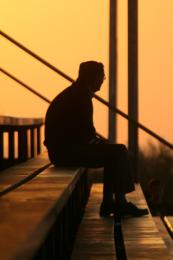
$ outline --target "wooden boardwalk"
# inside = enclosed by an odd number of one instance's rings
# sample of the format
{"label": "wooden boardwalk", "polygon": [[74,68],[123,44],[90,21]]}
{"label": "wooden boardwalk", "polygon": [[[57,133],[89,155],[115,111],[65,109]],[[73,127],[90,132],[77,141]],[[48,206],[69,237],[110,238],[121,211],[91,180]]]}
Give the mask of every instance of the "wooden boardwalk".
{"label": "wooden boardwalk", "polygon": [[154,216],[154,220],[156,224],[160,234],[169,250],[169,251],[171,254],[173,258],[173,239],[171,237],[172,234],[170,235],[162,219],[158,216]]}
{"label": "wooden boardwalk", "polygon": [[[2,185],[0,185],[0,189],[5,190],[6,187],[15,187],[15,181],[19,182],[31,175],[32,169],[34,174],[41,166],[41,172],[22,184],[18,186],[6,193],[0,196],[0,203],[1,207],[0,216],[0,232],[1,236],[0,241],[0,260],[30,260],[35,258],[39,260],[52,259],[66,259],[64,255],[68,253],[68,250],[71,243],[71,235],[73,235],[75,222],[79,221],[82,214],[80,211],[84,207],[83,202],[85,194],[85,188],[84,190],[86,176],[83,169],[74,168],[57,168],[52,166],[46,167],[48,159],[41,157],[31,160],[18,166],[12,167],[2,172],[3,180]],[[16,169],[16,177],[9,182],[11,176],[14,174]],[[6,179],[4,175],[8,172]]]}
{"label": "wooden boardwalk", "polygon": [[[102,184],[94,184],[92,187],[90,198],[87,205],[86,210],[77,235],[71,260],[108,260],[119,259],[142,260],[159,259],[169,260],[173,259],[168,250],[156,226],[151,214],[141,217],[135,218],[129,217],[121,219],[121,226],[125,250],[126,258],[122,258],[121,255],[116,255],[116,245],[114,241],[114,217],[106,218],[100,218],[99,213],[99,209],[102,198]],[[136,191],[131,193],[126,197],[140,207],[147,207],[142,191],[139,185],[136,186]],[[116,226],[115,231],[116,233]]]}
{"label": "wooden boardwalk", "polygon": [[90,197],[80,226],[75,244],[75,248],[72,256],[72,260],[112,260],[116,259],[115,256],[114,233],[114,222],[113,218],[100,218],[99,213],[99,209],[102,199],[102,184],[96,184],[92,186]]}
{"label": "wooden boardwalk", "polygon": [[38,174],[45,169],[50,165],[50,162],[48,158],[47,153],[42,153],[44,154],[39,155],[35,158],[33,158],[22,163],[16,165],[12,167],[6,169],[0,172],[0,196],[14,189],[35,177]]}
{"label": "wooden boardwalk", "polygon": [[[149,215],[143,217],[137,218],[126,218],[122,220],[122,228],[127,257],[127,259],[133,260],[144,259],[164,259],[166,260],[173,259],[173,257],[169,254],[168,249],[165,244],[163,239],[160,235],[158,230],[152,217],[150,213]],[[134,203],[140,207],[146,207],[147,205],[143,194],[141,188],[137,184],[135,192],[131,193],[127,196],[129,200],[133,201]]]}

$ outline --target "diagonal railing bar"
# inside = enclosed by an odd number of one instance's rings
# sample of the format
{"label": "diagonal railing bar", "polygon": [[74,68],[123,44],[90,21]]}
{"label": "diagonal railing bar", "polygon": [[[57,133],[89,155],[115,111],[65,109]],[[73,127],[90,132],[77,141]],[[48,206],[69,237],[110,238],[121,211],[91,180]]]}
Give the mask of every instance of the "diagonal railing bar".
{"label": "diagonal railing bar", "polygon": [[[106,101],[102,98],[96,95],[94,95],[95,98],[110,109],[116,113],[120,115],[129,121],[133,122],[135,124],[141,129],[150,135],[155,138],[162,143],[172,149],[173,149],[173,145],[166,140],[164,139],[160,136],[155,133],[143,125],[141,123],[137,122],[131,118],[126,114],[120,110],[109,104],[110,103]],[[34,94],[48,103],[52,102],[51,101],[47,99],[47,98],[40,94],[24,83],[3,69],[1,67],[0,70],[2,72],[9,77],[27,89]],[[106,139],[106,138],[99,134],[98,134],[101,138]]]}
{"label": "diagonal railing bar", "polygon": [[100,97],[95,95],[94,96],[95,98],[103,104],[107,106],[110,109],[116,113],[120,115],[124,118],[133,123],[137,125],[138,127],[139,128],[153,137],[163,144],[172,149],[173,149],[173,144],[172,144],[165,139],[160,136],[148,128],[146,127],[142,124],[129,117],[129,116],[120,110],[111,105],[111,104]]}
{"label": "diagonal railing bar", "polygon": [[5,70],[1,68],[0,67],[0,71],[15,81],[21,85],[34,94],[43,100],[48,103],[51,103],[51,101],[49,100],[41,94],[36,91],[32,88],[24,83],[20,80],[16,78],[16,77],[9,73]]}
{"label": "diagonal railing bar", "polygon": [[39,61],[60,75],[67,80],[71,82],[75,81],[74,80],[63,72],[48,62],[44,59],[40,57],[40,56],[33,52],[29,49],[11,37],[2,31],[0,29],[0,35],[1,35],[14,44],[27,53],[38,60]]}
{"label": "diagonal railing bar", "polygon": [[[173,149],[173,145],[163,138],[151,130],[140,123],[131,118],[126,114],[120,110],[116,108],[102,98],[96,95],[94,95],[94,99],[95,98],[100,102],[116,113],[120,115],[129,121],[135,124],[141,129],[168,147],[172,149]],[[74,82],[74,80],[70,77],[45,60],[41,58],[41,57],[30,50],[18,42],[8,35],[2,31],[0,29],[0,35],[1,35],[20,48],[32,56],[51,69],[66,79],[71,82]],[[44,97],[42,98],[40,94],[34,90],[32,89],[24,83],[17,79],[18,83],[22,85],[32,92],[39,96],[47,102],[51,102]],[[7,76],[11,76],[10,75],[8,72],[9,75]],[[6,75],[8,74],[7,73],[5,73]],[[3,73],[2,69],[1,70]],[[11,75],[13,77],[10,78],[14,77]]]}
{"label": "diagonal railing bar", "polygon": [[[14,76],[5,70],[1,68],[0,67],[0,71],[13,80],[24,87],[25,88],[31,92],[35,95],[37,96],[46,102],[50,104],[51,102],[51,101],[41,94],[36,91],[32,88],[20,80],[18,79]],[[107,141],[109,140],[102,135],[98,133],[97,132],[97,136],[98,136],[104,140]]]}

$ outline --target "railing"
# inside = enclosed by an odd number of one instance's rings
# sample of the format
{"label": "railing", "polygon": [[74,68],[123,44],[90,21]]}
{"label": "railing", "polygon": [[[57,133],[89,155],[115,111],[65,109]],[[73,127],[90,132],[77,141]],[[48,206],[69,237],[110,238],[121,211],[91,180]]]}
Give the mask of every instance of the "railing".
{"label": "railing", "polygon": [[[173,144],[172,144],[165,139],[160,136],[153,131],[148,128],[147,127],[131,118],[126,114],[112,105],[107,101],[97,95],[94,95],[95,100],[96,99],[103,104],[108,107],[108,108],[121,116],[134,124],[139,128],[148,134],[156,139],[163,144],[172,149],[173,149]],[[71,82],[74,82],[74,80],[66,74],[42,58],[38,55],[33,52],[20,43],[15,40],[11,37],[2,31],[0,31],[0,35],[1,35],[14,44],[18,47],[20,48],[33,57],[38,60],[45,65],[67,80]],[[51,102],[46,98],[18,79],[17,78],[6,71],[4,69],[0,68],[0,71],[4,73],[11,78],[17,82],[22,85],[33,93],[40,97],[41,98],[45,101],[49,103]]]}
{"label": "railing", "polygon": [[[8,167],[16,162],[20,162],[32,157],[36,154],[40,153],[40,128],[43,123],[42,119],[30,122],[26,119],[14,119],[10,118],[0,117],[0,169]],[[136,126],[163,144],[172,149],[173,149],[173,144],[172,144],[142,124],[136,121],[123,112],[112,105],[107,101],[100,97],[94,94],[94,98],[100,102],[114,112],[131,122]],[[6,34],[0,30],[0,34],[8,40],[45,65],[58,74],[70,82],[74,82],[74,80],[70,77],[42,58]],[[50,100],[45,97],[17,78],[5,70],[0,67],[0,71],[33,93],[46,102],[50,104]],[[7,134],[8,152],[7,158],[5,158],[4,153],[4,135]],[[15,153],[15,144],[17,147],[17,156]],[[35,143],[35,139],[37,140]],[[28,141],[30,142],[28,145]]]}
{"label": "railing", "polygon": [[33,157],[37,154],[40,154],[41,150],[40,133],[40,129],[43,124],[43,119],[17,118],[12,117],[0,116],[0,169],[3,169],[12,165],[16,163],[21,162]]}

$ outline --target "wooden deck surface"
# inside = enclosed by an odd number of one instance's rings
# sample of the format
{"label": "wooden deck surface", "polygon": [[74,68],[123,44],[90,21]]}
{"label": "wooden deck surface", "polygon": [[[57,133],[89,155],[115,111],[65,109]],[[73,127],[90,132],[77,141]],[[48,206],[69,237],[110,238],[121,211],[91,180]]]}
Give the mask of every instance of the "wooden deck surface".
{"label": "wooden deck surface", "polygon": [[173,235],[173,216],[164,216],[164,220],[169,228],[172,235]]}
{"label": "wooden deck surface", "polygon": [[[127,257],[130,260],[148,259],[146,260],[154,259],[160,259],[169,260],[173,259],[168,250],[165,244],[163,239],[160,235],[158,230],[152,217],[150,213],[149,215],[137,218],[126,218],[122,220],[122,228]],[[146,207],[147,205],[145,200],[141,188],[137,184],[135,192],[131,193],[127,196],[129,200],[133,202],[140,207]]]}
{"label": "wooden deck surface", "polygon": [[0,195],[2,195],[12,189],[13,189],[13,186],[19,185],[30,179],[35,176],[44,169],[50,165],[50,162],[48,158],[47,153],[42,153],[44,154],[39,155],[35,158],[29,160],[25,162],[19,164],[15,166],[9,168],[0,172]]}
{"label": "wooden deck surface", "polygon": [[0,212],[0,232],[1,236],[0,243],[0,259],[5,260],[13,260],[11,259],[24,260],[31,259],[33,254],[39,246],[45,237],[52,224],[56,219],[58,214],[66,202],[74,188],[76,182],[80,175],[79,169],[69,169],[67,174],[65,169],[61,168],[57,169],[51,166],[45,170],[28,182],[0,198],[1,211]]}
{"label": "wooden deck surface", "polygon": [[[113,218],[99,218],[99,209],[102,198],[102,184],[94,184],[92,187],[90,198],[86,208],[86,210],[77,235],[71,260],[111,260],[116,259],[115,247],[114,240],[114,229]],[[130,217],[122,219],[121,223],[127,259],[132,260],[143,260],[158,259],[169,260],[173,259],[166,246],[163,239],[160,234],[150,213],[149,215],[135,218]],[[147,207],[142,191],[138,184],[135,192],[128,194],[128,200],[133,202],[140,207]]]}
{"label": "wooden deck surface", "polygon": [[114,233],[114,225],[113,218],[100,218],[99,213],[99,209],[102,199],[102,184],[94,184],[91,190],[91,194],[88,203],[86,207],[85,213],[80,226],[75,243],[75,248],[73,252],[71,260],[112,260],[116,259],[115,255],[114,236],[113,231]]}
{"label": "wooden deck surface", "polygon": [[166,245],[167,246],[169,251],[173,258],[173,240],[168,232],[168,231],[162,220],[159,216],[154,216],[154,222],[155,222],[160,234],[164,241]]}

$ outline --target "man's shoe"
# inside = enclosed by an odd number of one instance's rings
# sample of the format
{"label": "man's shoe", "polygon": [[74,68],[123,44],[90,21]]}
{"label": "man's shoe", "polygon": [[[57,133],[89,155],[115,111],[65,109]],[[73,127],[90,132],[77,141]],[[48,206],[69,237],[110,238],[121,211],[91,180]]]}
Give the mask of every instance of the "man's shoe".
{"label": "man's shoe", "polygon": [[123,217],[127,216],[138,217],[146,215],[150,214],[147,208],[139,208],[135,205],[133,203],[129,202],[123,206],[118,209],[116,209],[116,205],[115,202],[109,203],[109,204],[102,202],[100,208],[100,212],[99,212],[101,217],[108,217],[115,212],[115,210]]}
{"label": "man's shoe", "polygon": [[100,207],[100,211],[99,213],[101,217],[108,217],[112,214],[114,213],[115,209],[115,202],[108,203],[102,202]]}
{"label": "man's shoe", "polygon": [[149,213],[149,212],[147,208],[138,208],[137,206],[130,202],[129,201],[126,205],[120,208],[119,207],[119,212],[122,217],[125,216],[129,216],[138,217],[146,215],[150,214]]}

